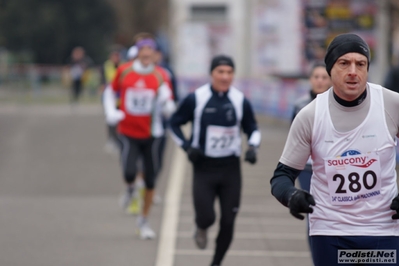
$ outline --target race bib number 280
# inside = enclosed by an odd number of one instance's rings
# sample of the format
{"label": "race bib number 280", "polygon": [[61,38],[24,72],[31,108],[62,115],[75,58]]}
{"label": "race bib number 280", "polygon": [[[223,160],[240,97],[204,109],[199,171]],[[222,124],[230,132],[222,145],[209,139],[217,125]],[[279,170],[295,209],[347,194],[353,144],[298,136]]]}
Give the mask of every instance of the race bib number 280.
{"label": "race bib number 280", "polygon": [[325,165],[331,204],[336,205],[350,205],[355,203],[360,200],[367,200],[379,196],[381,192],[381,179],[380,158],[374,151],[373,153],[363,154],[351,156],[337,157],[325,159]]}

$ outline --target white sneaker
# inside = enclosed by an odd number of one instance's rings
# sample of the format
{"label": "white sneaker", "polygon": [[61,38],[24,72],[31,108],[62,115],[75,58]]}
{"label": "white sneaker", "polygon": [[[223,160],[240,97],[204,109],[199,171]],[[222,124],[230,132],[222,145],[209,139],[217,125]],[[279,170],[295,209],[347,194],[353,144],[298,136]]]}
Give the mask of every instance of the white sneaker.
{"label": "white sneaker", "polygon": [[125,193],[120,197],[119,203],[122,209],[126,212],[133,198],[134,192],[134,191],[127,189]]}
{"label": "white sneaker", "polygon": [[141,239],[154,239],[156,236],[155,232],[152,230],[147,220],[141,217],[139,217],[137,221],[139,229],[139,234]]}
{"label": "white sneaker", "polygon": [[156,236],[155,232],[152,230],[148,223],[144,223],[140,228],[140,238],[143,239],[154,239]]}

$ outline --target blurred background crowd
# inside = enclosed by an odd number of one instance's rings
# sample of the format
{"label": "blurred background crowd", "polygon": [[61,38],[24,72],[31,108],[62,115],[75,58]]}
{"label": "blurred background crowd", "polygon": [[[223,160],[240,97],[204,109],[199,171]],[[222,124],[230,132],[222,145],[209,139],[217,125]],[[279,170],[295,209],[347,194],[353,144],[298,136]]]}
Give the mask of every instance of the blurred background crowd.
{"label": "blurred background crowd", "polygon": [[[76,76],[81,76],[83,101],[98,101],[101,90],[101,68],[112,51],[119,50],[122,60],[127,60],[127,52],[133,42],[133,37],[136,33],[145,31],[155,34],[160,50],[164,55],[162,60],[174,70],[177,79],[179,95],[183,96],[208,80],[210,58],[219,53],[231,55],[236,61],[236,83],[252,102],[256,112],[284,119],[290,119],[295,99],[309,90],[307,75],[312,64],[324,58],[326,48],[331,39],[338,34],[345,32],[357,33],[368,42],[372,53],[370,83],[391,84],[392,89],[399,88],[394,77],[399,75],[399,44],[399,0],[78,0],[0,0],[0,101],[30,101],[67,102]],[[82,74],[72,67],[77,60],[85,66]]]}

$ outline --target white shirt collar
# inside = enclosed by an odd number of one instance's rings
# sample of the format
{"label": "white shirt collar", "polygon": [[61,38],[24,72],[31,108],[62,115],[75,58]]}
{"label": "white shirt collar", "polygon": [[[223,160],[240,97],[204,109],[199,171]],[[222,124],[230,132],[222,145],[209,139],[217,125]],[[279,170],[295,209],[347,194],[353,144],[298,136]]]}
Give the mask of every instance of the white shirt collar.
{"label": "white shirt collar", "polygon": [[132,66],[133,68],[133,70],[140,74],[148,74],[154,71],[154,64],[150,64],[147,66],[143,66],[139,59],[135,59]]}

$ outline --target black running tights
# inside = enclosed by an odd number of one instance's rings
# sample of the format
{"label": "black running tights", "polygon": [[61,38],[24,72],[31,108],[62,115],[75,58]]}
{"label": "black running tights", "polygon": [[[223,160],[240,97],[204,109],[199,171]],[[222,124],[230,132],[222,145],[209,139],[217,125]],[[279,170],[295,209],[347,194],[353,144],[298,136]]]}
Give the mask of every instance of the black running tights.
{"label": "black running tights", "polygon": [[193,193],[193,197],[195,212],[195,222],[198,228],[202,229],[206,229],[214,223],[216,218],[214,207],[215,200],[217,197],[220,205],[220,215],[219,232],[216,241],[216,249],[214,255],[212,264],[220,265],[220,264],[232,241],[233,237],[235,218],[239,208],[240,203],[241,185],[241,174],[239,158],[232,163],[225,165],[212,166],[198,165],[194,165]]}

